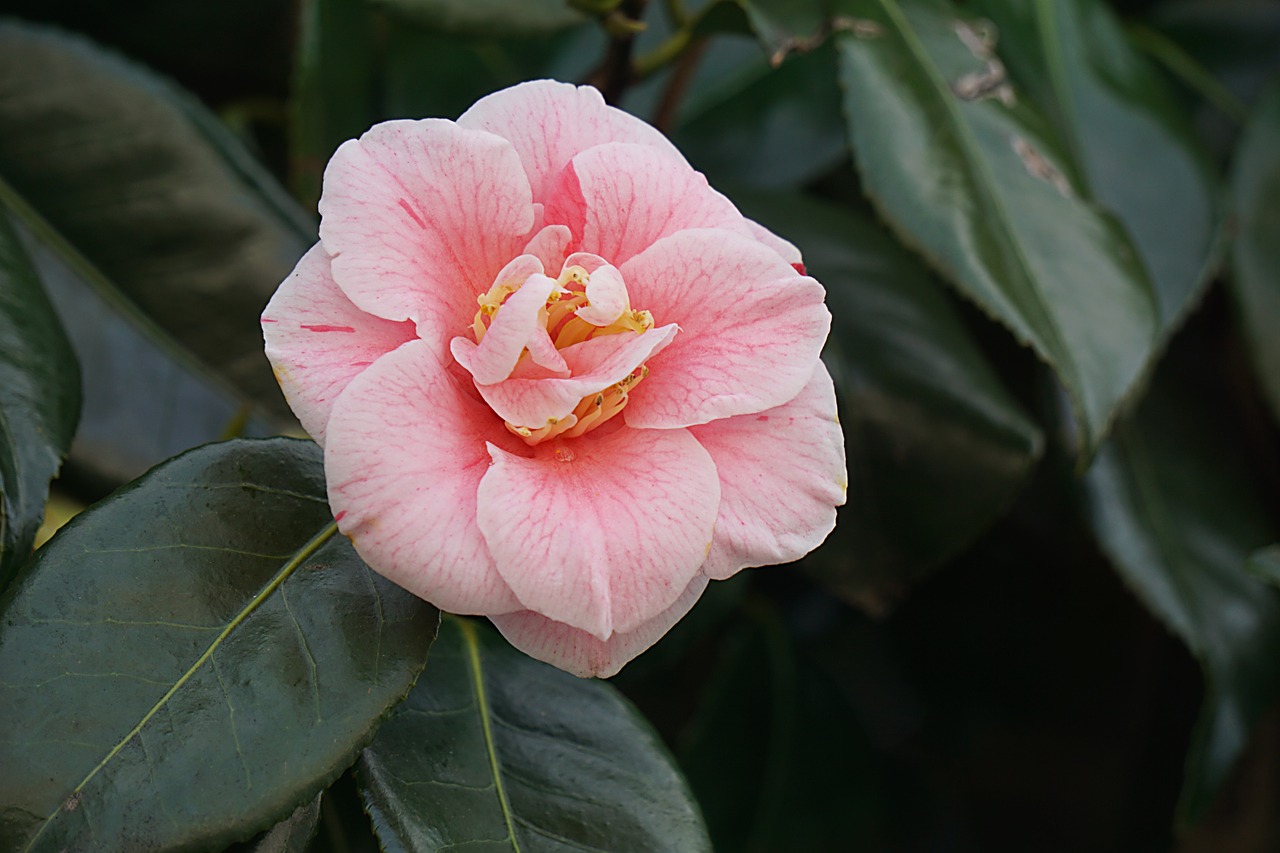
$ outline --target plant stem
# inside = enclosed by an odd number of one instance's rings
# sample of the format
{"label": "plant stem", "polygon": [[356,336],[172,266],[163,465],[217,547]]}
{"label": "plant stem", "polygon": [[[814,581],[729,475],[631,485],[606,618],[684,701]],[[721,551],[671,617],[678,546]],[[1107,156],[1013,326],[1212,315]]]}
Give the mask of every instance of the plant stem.
{"label": "plant stem", "polygon": [[654,118],[654,126],[665,134],[669,134],[676,117],[680,103],[696,71],[697,66],[705,50],[707,43],[706,37],[699,37],[690,42],[688,47],[681,57],[666,87]]}
{"label": "plant stem", "polygon": [[[589,77],[589,82],[599,89],[607,102],[616,105],[625,91],[635,80],[631,57],[635,39],[634,31],[614,34],[602,63]],[[637,22],[642,19],[647,0],[625,0],[614,14],[620,14],[624,21]]]}

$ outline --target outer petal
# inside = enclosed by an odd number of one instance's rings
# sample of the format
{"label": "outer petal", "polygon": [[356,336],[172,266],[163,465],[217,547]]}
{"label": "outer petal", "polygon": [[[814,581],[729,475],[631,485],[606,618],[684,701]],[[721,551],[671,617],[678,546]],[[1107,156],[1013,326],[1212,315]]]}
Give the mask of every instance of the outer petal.
{"label": "outer petal", "polygon": [[577,238],[570,249],[597,254],[617,266],[665,236],[689,228],[723,227],[749,234],[746,221],[729,200],[709,187],[704,176],[690,167],[679,154],[648,146],[610,142],[578,154],[562,174],[544,209],[547,221],[567,224]]}
{"label": "outer petal", "polygon": [[329,260],[319,243],[307,252],[275,293],[262,315],[265,350],[288,402],[306,431],[322,446],[325,440],[325,429],[334,401],[354,377],[384,354],[417,337],[412,323],[388,321],[363,312],[353,305],[332,280]]}
{"label": "outer petal", "polygon": [[371,567],[408,590],[446,610],[462,614],[490,614],[510,612],[522,608],[497,571],[476,523],[476,490],[490,463],[486,442],[497,442],[516,451],[522,446],[466,388],[466,380],[453,376],[424,341],[408,343],[382,358],[352,382],[336,404],[329,422],[325,461],[329,500],[341,531],[352,539],[358,553]]}
{"label": "outer petal", "polygon": [[341,145],[326,169],[321,207],[320,237],[333,262],[333,275],[339,286],[356,305],[375,315],[394,320],[417,320],[420,335],[443,354],[450,338],[468,327],[475,312],[475,296],[486,291],[502,267],[518,254],[535,222],[531,193],[517,154],[505,140],[482,132],[462,129],[445,120],[388,121]]}
{"label": "outer petal", "polygon": [[489,618],[512,645],[529,655],[580,677],[609,677],[620,671],[625,664],[653,645],[690,611],[708,584],[708,579],[700,573],[671,607],[629,632],[617,633],[602,641],[588,633],[551,620],[529,610]]}
{"label": "outer petal", "polygon": [[558,174],[575,155],[594,146],[610,142],[631,142],[656,147],[679,155],[673,145],[659,132],[641,120],[606,104],[598,90],[588,86],[579,87],[549,80],[522,83],[480,99],[458,119],[458,125],[490,132],[509,140],[518,152],[533,189],[534,199],[541,202],[548,196]]}
{"label": "outer petal", "polygon": [[[674,323],[639,334],[627,332],[595,338],[559,351],[572,372],[571,378],[512,378],[496,384],[476,386],[484,399],[502,419],[513,424],[536,428],[546,424],[549,419],[561,419],[568,415],[585,396],[598,392],[620,381],[672,341],[678,330]],[[461,361],[468,357],[468,348],[460,345],[453,355]]]}
{"label": "outer petal", "polygon": [[540,444],[533,459],[521,457],[491,446],[493,463],[479,487],[479,526],[502,575],[526,608],[606,641],[613,633],[630,633],[672,606],[699,572],[709,546],[720,495],[719,480],[711,457],[687,430],[638,431],[620,428],[600,436],[598,432],[569,442]]}
{"label": "outer petal", "polygon": [[635,391],[624,415],[630,425],[643,428],[667,428],[693,425],[771,408],[794,398],[811,376],[831,323],[822,288],[814,279],[797,274],[776,252],[753,240],[719,229],[681,231],[660,241],[625,264],[622,270],[634,307],[649,309],[660,323],[678,322],[683,332],[668,348],[648,362],[650,375]]}
{"label": "outer petal", "polygon": [[713,544],[702,571],[713,580],[726,579],[744,567],[792,562],[817,547],[836,525],[836,506],[844,504],[847,482],[843,436],[837,417],[833,383],[825,367],[819,360],[807,385],[793,401],[758,414],[716,421],[689,429],[717,463],[722,491]]}
{"label": "outer petal", "polygon": [[780,237],[763,226],[752,220],[744,218],[747,233],[755,239],[778,253],[785,261],[802,274],[804,274],[802,256],[798,248],[788,241]]}

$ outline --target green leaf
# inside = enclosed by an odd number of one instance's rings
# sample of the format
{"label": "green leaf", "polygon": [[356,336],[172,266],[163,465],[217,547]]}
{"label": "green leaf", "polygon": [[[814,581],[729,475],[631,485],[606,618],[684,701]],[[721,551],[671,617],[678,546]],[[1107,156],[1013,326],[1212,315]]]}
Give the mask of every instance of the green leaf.
{"label": "green leaf", "polygon": [[425,662],[438,619],[436,610],[368,570],[336,529],[326,502],[320,450],[310,442],[277,439],[208,445],[170,461],[74,519],[28,562],[0,603],[0,705],[6,725],[0,744],[0,849],[10,851],[85,849],[219,849],[286,817],[349,766],[388,710],[406,694]]}
{"label": "green leaf", "polygon": [[215,118],[186,93],[156,75],[78,37],[41,27],[6,21],[0,27],[0,200],[16,211],[24,226],[112,299],[136,305],[178,342],[237,386],[264,400],[283,405],[263,353],[257,319],[268,298],[316,236],[313,224]]}
{"label": "green leaf", "polygon": [[770,63],[775,67],[781,65],[790,52],[811,50],[819,45],[825,36],[828,19],[825,0],[716,0],[702,12],[695,24],[696,31],[701,34],[732,32],[754,34],[766,52]]}
{"label": "green leaf", "polygon": [[1050,129],[1003,81],[990,47],[990,33],[958,16],[948,5],[930,0],[842,0],[837,7],[856,22],[837,34],[845,98],[855,156],[866,191],[904,242],[916,247],[966,295],[1003,324],[1053,367],[1072,400],[1081,458],[1088,459],[1148,363],[1158,331],[1158,315],[1150,283],[1121,226],[1081,198],[1080,184]]}
{"label": "green leaf", "polygon": [[1280,597],[1243,568],[1250,551],[1275,540],[1275,530],[1250,485],[1248,462],[1239,456],[1239,444],[1224,432],[1220,412],[1228,407],[1191,380],[1195,365],[1166,365],[1135,417],[1119,426],[1084,480],[1085,510],[1101,546],[1134,592],[1188,647],[1204,669],[1207,697],[1189,750],[1179,813],[1182,824],[1201,818],[1244,747],[1254,724],[1280,693]]}
{"label": "green leaf", "polygon": [[477,851],[610,850],[641,851],[711,849],[697,807],[662,743],[637,711],[607,683],[574,677],[515,651],[491,630],[471,621],[450,617],[444,621],[427,670],[405,703],[360,756],[356,777],[383,848],[388,851],[437,851],[462,847]]}
{"label": "green leaf", "polygon": [[451,33],[490,36],[524,36],[545,35],[585,22],[586,18],[569,6],[566,0],[367,0],[372,4],[416,24]]}
{"label": "green leaf", "polygon": [[49,482],[55,476],[71,444],[80,410],[80,378],[77,362],[62,327],[42,287],[35,268],[4,212],[0,207],[0,591],[29,555],[45,511]]}
{"label": "green leaf", "polygon": [[318,828],[321,812],[321,794],[314,799],[301,806],[287,818],[249,842],[232,846],[224,853],[305,853]]}
{"label": "green leaf", "polygon": [[[130,305],[108,298],[64,262],[65,258],[46,247],[29,240],[32,258],[79,361],[83,388],[81,420],[66,463],[82,487],[102,495],[142,474],[153,466],[193,446],[226,437],[229,428],[248,413],[246,401],[208,370],[175,346],[174,342]],[[246,424],[241,435],[269,435],[278,430],[255,417]]]}
{"label": "green leaf", "polygon": [[679,756],[705,812],[716,850],[764,853],[771,851],[887,850],[881,831],[884,805],[870,744],[856,723],[857,715],[818,668],[796,649],[785,627],[769,606],[757,601],[749,612],[753,620],[731,635],[693,722],[687,744]]}
{"label": "green leaf", "polygon": [[1273,586],[1280,586],[1280,544],[1257,550],[1250,555],[1246,563],[1247,570],[1255,576],[1269,583]]}
{"label": "green leaf", "polygon": [[809,272],[825,285],[834,325],[824,358],[835,378],[849,458],[850,490],[831,542],[806,561],[812,573],[841,596],[874,612],[882,612],[913,583],[967,546],[1011,503],[1041,453],[1042,434],[1002,386],[967,332],[939,283],[868,216],[799,196],[733,194],[746,213],[797,242]]}
{"label": "green leaf", "polygon": [[716,48],[738,48],[721,63],[730,64],[713,84],[693,87],[683,104],[672,139],[692,164],[707,175],[715,186],[728,181],[765,188],[782,188],[803,185],[839,164],[849,155],[842,117],[833,48],[827,46],[791,58],[775,70],[752,48],[744,58],[742,41],[723,39],[711,45],[699,70],[705,71]]}
{"label": "green leaf", "polygon": [[1046,113],[1057,118],[1082,170],[1087,195],[1123,222],[1154,283],[1162,334],[1167,339],[1200,299],[1220,259],[1222,215],[1216,170],[1195,136],[1183,108],[1161,75],[1131,46],[1112,10],[1097,0],[982,0],[977,8],[994,20],[1001,34],[1000,55]]}
{"label": "green leaf", "polygon": [[335,150],[345,140],[359,136],[373,123],[374,85],[376,59],[373,44],[373,15],[364,0],[304,0],[292,84],[290,135],[290,160],[292,187],[309,209],[315,209],[320,197],[322,176],[325,166]]}
{"label": "green leaf", "polygon": [[1233,244],[1231,284],[1254,368],[1264,395],[1275,417],[1280,420],[1280,84],[1275,84],[1259,100],[1242,138],[1234,163],[1232,181],[1237,236]]}

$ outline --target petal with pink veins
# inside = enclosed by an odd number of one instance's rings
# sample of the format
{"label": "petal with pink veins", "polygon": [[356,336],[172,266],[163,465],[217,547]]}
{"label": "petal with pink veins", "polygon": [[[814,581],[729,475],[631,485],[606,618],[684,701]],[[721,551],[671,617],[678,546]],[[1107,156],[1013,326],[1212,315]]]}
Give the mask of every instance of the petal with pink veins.
{"label": "petal with pink veins", "polygon": [[564,262],[566,251],[572,237],[570,230],[566,225],[555,224],[543,226],[528,242],[523,249],[523,253],[537,257],[543,265],[545,271],[555,271],[560,269]]}
{"label": "petal with pink veins", "polygon": [[569,372],[563,359],[556,350],[539,318],[547,299],[557,286],[555,281],[539,272],[529,276],[523,283],[498,309],[478,346],[466,338],[456,337],[451,342],[451,351],[457,361],[469,371],[478,384],[494,384],[508,378],[526,347],[535,352],[535,362],[549,369],[562,371],[566,377]]}
{"label": "petal with pink veins", "polygon": [[572,250],[594,253],[619,266],[664,236],[690,228],[724,227],[748,234],[746,221],[730,201],[708,185],[704,175],[691,168],[679,154],[652,147],[626,143],[608,143],[579,153],[563,172],[545,206],[546,221],[565,223],[575,235]]}
{"label": "petal with pink veins", "polygon": [[696,229],[666,237],[622,266],[633,306],[650,310],[659,322],[680,324],[682,334],[648,363],[650,375],[634,392],[624,415],[629,425],[640,428],[669,428],[693,425],[771,408],[794,398],[809,380],[831,324],[821,285],[791,268],[775,251],[755,241],[721,229]]}
{"label": "petal with pink veins", "polygon": [[727,578],[743,568],[792,562],[820,545],[836,524],[836,507],[845,503],[847,480],[843,436],[837,417],[833,383],[824,365],[819,360],[807,385],[794,400],[765,412],[720,420],[689,429],[716,462],[722,491],[713,544],[702,572],[715,581]]}
{"label": "petal with pink veins", "polygon": [[[494,384],[476,386],[484,399],[502,419],[516,425],[539,429],[550,420],[565,418],[585,396],[601,391],[622,380],[670,343],[679,329],[674,323],[640,333],[626,332],[594,338],[559,350],[572,374],[569,378],[513,378]],[[454,356],[466,367],[467,347],[460,346]]]}
{"label": "petal with pink veins", "polygon": [[494,614],[523,609],[496,569],[476,522],[478,486],[490,465],[488,446],[496,444],[517,453],[524,448],[468,389],[466,380],[452,374],[426,342],[414,341],[385,356],[351,382],[334,407],[329,423],[325,462],[329,501],[342,533],[351,538],[359,555],[372,567],[392,581],[441,608],[459,614]]}
{"label": "petal with pink veins", "polygon": [[575,314],[587,322],[597,326],[604,327],[614,323],[629,307],[628,293],[620,272],[614,267],[608,264],[599,266],[590,273],[585,289],[588,304],[576,310]]}
{"label": "petal with pink veins", "polygon": [[327,422],[335,400],[353,379],[384,354],[417,337],[412,323],[383,320],[358,309],[334,283],[330,270],[330,261],[319,243],[307,252],[275,293],[262,316],[266,353],[288,402],[305,430],[323,446]]}
{"label": "petal with pink veins", "polygon": [[752,220],[744,218],[747,234],[777,252],[785,261],[799,272],[804,275],[802,256],[798,248],[793,244]]}
{"label": "petal with pink veins", "polygon": [[580,677],[607,678],[617,673],[624,665],[654,644],[691,610],[707,586],[708,580],[704,575],[698,574],[673,605],[629,632],[614,634],[606,640],[601,640],[588,633],[527,610],[491,617],[491,621],[512,645],[529,655]]}
{"label": "petal with pink veins", "polygon": [[720,495],[716,466],[707,452],[687,430],[633,430],[622,428],[589,434],[576,440],[538,445],[531,459],[491,446],[493,464],[480,483],[478,494],[478,524],[500,573],[527,609],[603,640],[636,630],[674,605],[699,572],[710,544]]}
{"label": "petal with pink veins", "polygon": [[477,295],[486,292],[499,270],[520,251],[535,223],[532,196],[517,154],[508,142],[491,134],[460,128],[447,120],[430,119],[418,121],[394,121],[376,125],[357,140],[348,140],[337,150],[325,171],[321,207],[320,238],[333,262],[333,276],[338,285],[357,306],[384,319],[417,321],[419,334],[443,356],[452,337],[471,323]]}
{"label": "petal with pink veins", "polygon": [[597,89],[587,86],[580,87],[549,80],[522,83],[480,99],[458,119],[459,126],[487,131],[509,140],[518,152],[533,189],[533,198],[540,202],[547,198],[558,175],[575,155],[595,146],[611,142],[630,142],[655,147],[680,156],[672,144],[656,129],[623,111],[607,105]]}

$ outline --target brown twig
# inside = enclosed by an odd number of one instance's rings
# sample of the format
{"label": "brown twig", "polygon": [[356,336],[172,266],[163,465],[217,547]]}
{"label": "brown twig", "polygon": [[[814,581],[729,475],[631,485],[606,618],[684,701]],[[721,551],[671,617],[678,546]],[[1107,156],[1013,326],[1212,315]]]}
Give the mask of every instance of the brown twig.
{"label": "brown twig", "polygon": [[[599,89],[608,103],[616,105],[622,95],[635,79],[631,59],[636,35],[635,31],[628,31],[625,26],[620,26],[614,34],[602,63],[588,78],[589,83]],[[625,0],[613,14],[619,16],[616,20],[620,22],[639,22],[642,18],[648,0]]]}
{"label": "brown twig", "polygon": [[683,52],[666,86],[654,118],[654,126],[665,134],[669,134],[683,96],[693,78],[700,60],[705,51],[707,41],[705,37],[700,37]]}

